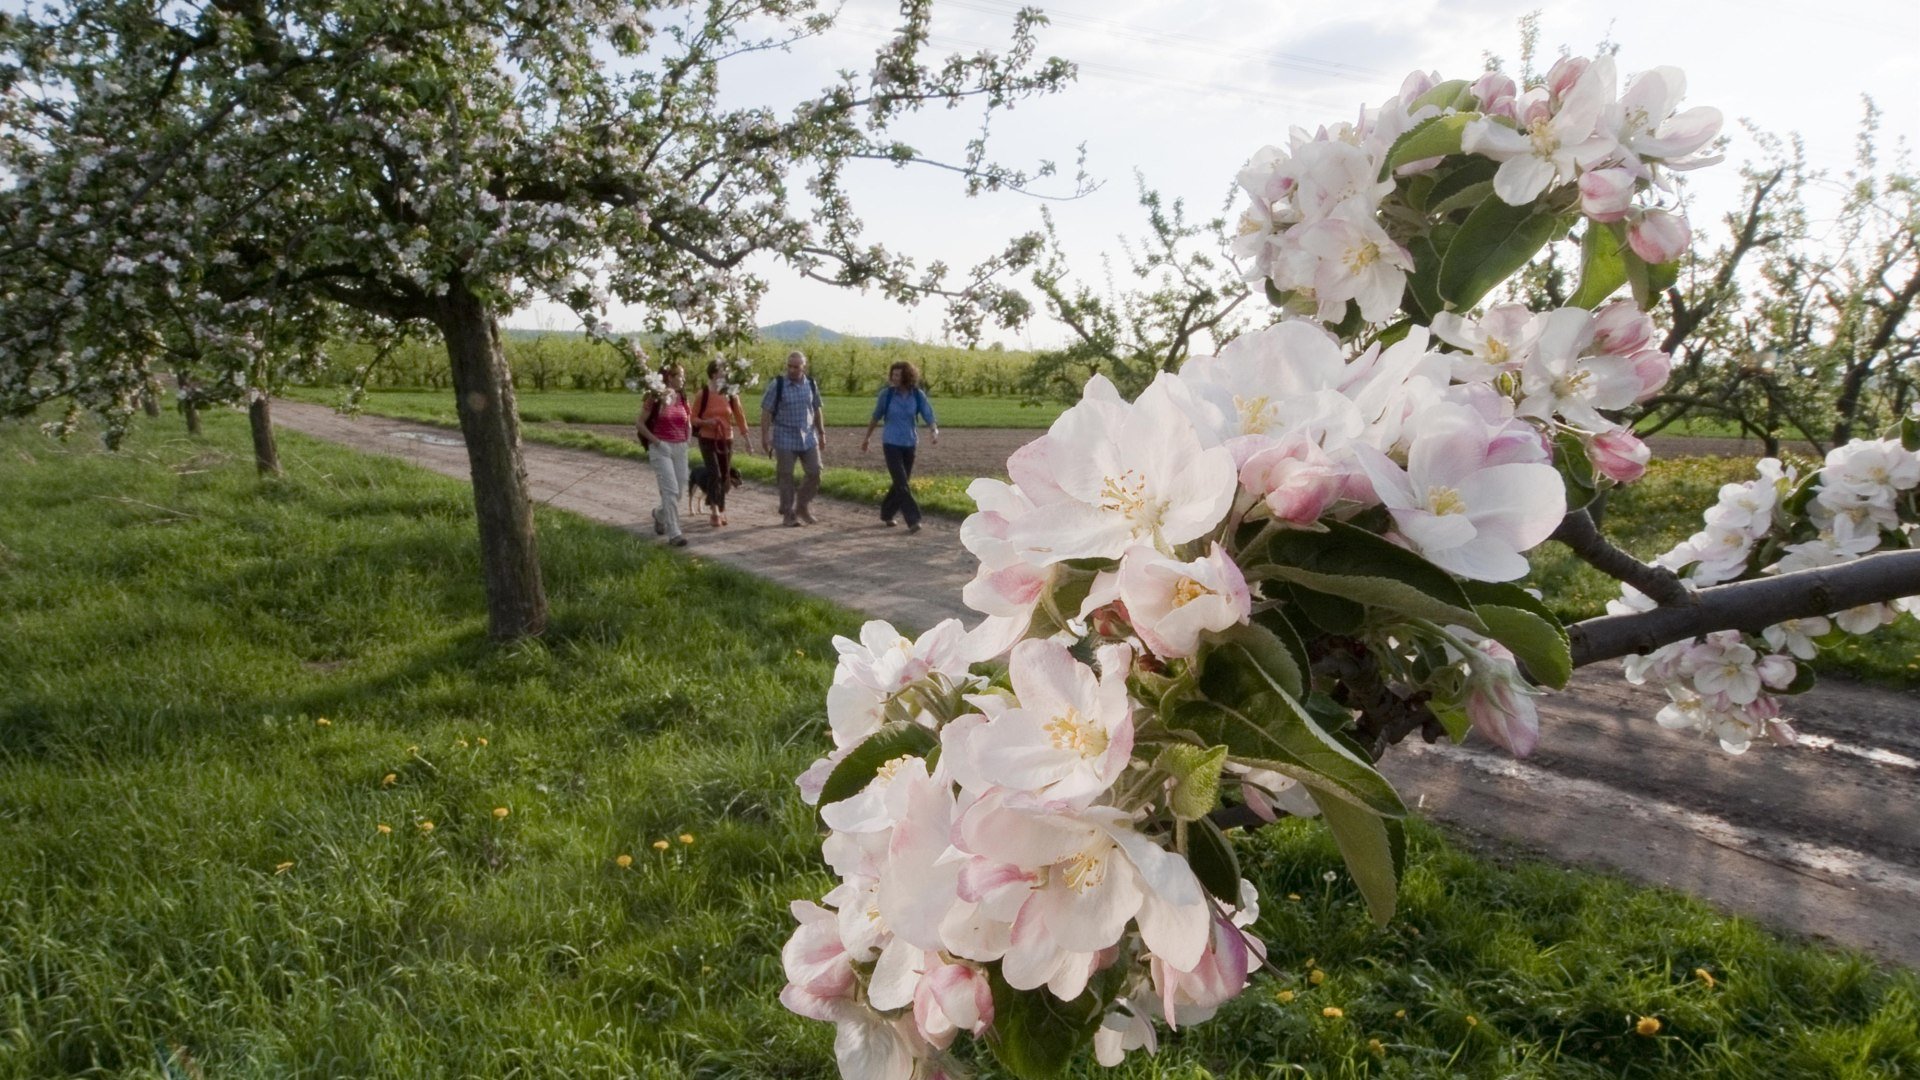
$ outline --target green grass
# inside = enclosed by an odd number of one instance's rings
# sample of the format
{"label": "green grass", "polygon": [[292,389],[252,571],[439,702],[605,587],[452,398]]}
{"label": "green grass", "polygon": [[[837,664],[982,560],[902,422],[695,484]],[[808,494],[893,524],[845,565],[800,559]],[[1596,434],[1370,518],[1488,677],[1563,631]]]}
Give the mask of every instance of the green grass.
{"label": "green grass", "polygon": [[[469,496],[453,480],[285,435],[286,480],[254,479],[242,419],[220,412],[200,443],[148,424],[118,457],[50,443],[17,424],[0,433],[0,870],[0,1077],[818,1077],[831,1075],[831,1029],[787,1015],[776,1002],[788,900],[825,891],[815,826],[790,780],[827,743],[821,701],[831,670],[830,634],[853,631],[857,616],[557,512],[539,517],[554,623],[544,639],[504,648],[486,643]],[[1213,1022],[1170,1037],[1157,1058],[1136,1057],[1117,1077],[1895,1077],[1920,1072],[1920,982],[1843,954],[1790,945],[1687,900],[1596,875],[1473,855],[1426,827],[1414,828],[1401,916],[1374,932],[1322,828],[1295,821],[1237,841],[1246,873],[1261,887],[1270,970]],[[1632,1033],[1640,1015],[1660,1017],[1658,1037]]]}
{"label": "green grass", "polygon": [[[633,424],[640,407],[640,396],[632,393],[572,391],[530,392],[522,389],[517,395],[520,417],[527,422]],[[936,398],[932,401],[942,426],[956,428],[1046,429],[1067,407],[1060,403],[1028,403],[1016,398],[984,397]],[[421,419],[436,417],[447,424],[455,421],[451,391],[370,390],[361,406],[369,413]],[[824,417],[828,426],[865,426],[872,416],[874,395],[839,396],[822,393]],[[295,399],[331,405],[339,405],[344,395],[336,389],[294,388],[285,393]],[[747,392],[744,404],[750,423],[757,425],[762,387]]]}

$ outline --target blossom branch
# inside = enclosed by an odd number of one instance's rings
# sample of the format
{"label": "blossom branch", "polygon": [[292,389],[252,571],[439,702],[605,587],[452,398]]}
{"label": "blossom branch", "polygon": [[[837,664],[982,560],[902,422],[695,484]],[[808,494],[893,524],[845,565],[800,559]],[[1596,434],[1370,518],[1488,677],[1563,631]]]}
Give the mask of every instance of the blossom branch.
{"label": "blossom branch", "polygon": [[1687,607],[1694,599],[1676,574],[1666,568],[1643,563],[1610,542],[1600,531],[1587,510],[1581,509],[1568,513],[1549,538],[1563,544],[1583,561],[1611,577],[1635,588],[1663,607]]}
{"label": "blossom branch", "polygon": [[1644,654],[1667,644],[1722,630],[1758,631],[1786,620],[1824,615],[1872,603],[1881,603],[1920,593],[1920,549],[1871,554],[1848,563],[1794,572],[1764,579],[1738,582],[1699,591],[1688,606],[1661,607],[1650,611],[1590,619],[1567,627],[1574,667],[1633,654]]}

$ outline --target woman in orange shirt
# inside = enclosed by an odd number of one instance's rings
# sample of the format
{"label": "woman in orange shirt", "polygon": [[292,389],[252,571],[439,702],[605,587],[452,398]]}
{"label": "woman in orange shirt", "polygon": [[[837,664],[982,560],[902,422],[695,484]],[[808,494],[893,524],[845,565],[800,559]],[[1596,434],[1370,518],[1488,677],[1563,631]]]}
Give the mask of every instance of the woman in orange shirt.
{"label": "woman in orange shirt", "polygon": [[727,524],[725,512],[727,491],[731,484],[732,439],[736,431],[746,442],[747,453],[752,454],[751,438],[737,389],[727,382],[724,362],[716,357],[707,367],[708,382],[690,403],[693,430],[699,441],[705,474],[703,487],[710,509],[710,524],[715,527]]}

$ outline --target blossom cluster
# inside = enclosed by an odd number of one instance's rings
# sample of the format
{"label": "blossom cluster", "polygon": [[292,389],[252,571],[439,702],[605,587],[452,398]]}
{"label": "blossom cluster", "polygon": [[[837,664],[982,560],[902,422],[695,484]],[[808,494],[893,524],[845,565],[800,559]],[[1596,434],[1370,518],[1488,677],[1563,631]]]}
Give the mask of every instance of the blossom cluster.
{"label": "blossom cluster", "polygon": [[[1722,486],[1716,504],[1704,513],[1705,527],[1654,561],[1677,574],[1689,589],[1711,587],[1759,574],[1784,573],[1846,563],[1886,546],[1909,547],[1916,527],[1915,489],[1920,489],[1920,458],[1896,439],[1858,440],[1829,451],[1821,468],[1803,482],[1794,467],[1768,457],[1758,463],[1756,480]],[[1868,634],[1920,607],[1920,596],[1772,624],[1756,635],[1730,630],[1670,644],[1623,662],[1628,681],[1660,686],[1671,701],[1656,717],[1663,726],[1714,734],[1726,751],[1740,754],[1758,737],[1790,742],[1794,733],[1782,714],[1778,696],[1810,685],[1801,667],[1841,634]],[[1612,614],[1650,610],[1655,603],[1632,586],[1623,586],[1622,598],[1608,604]]]}
{"label": "blossom cluster", "polygon": [[1676,111],[1685,89],[1684,74],[1665,66],[1637,74],[1619,92],[1613,58],[1564,57],[1547,74],[1544,83],[1521,90],[1508,76],[1490,70],[1471,82],[1444,82],[1435,74],[1415,72],[1405,80],[1399,94],[1362,113],[1355,122],[1293,132],[1286,148],[1270,146],[1259,151],[1237,177],[1250,202],[1242,217],[1235,253],[1249,260],[1248,280],[1264,280],[1298,307],[1332,323],[1344,320],[1350,300],[1366,322],[1384,322],[1398,311],[1414,262],[1409,233],[1395,221],[1426,219],[1425,205],[1414,214],[1382,215],[1383,206],[1406,197],[1395,179],[1434,169],[1446,153],[1402,162],[1394,151],[1426,125],[1443,124],[1456,139],[1443,149],[1499,163],[1491,176],[1492,193],[1513,207],[1559,197],[1596,225],[1620,225],[1633,252],[1648,264],[1670,263],[1687,248],[1691,233],[1667,173],[1700,167],[1720,159],[1697,154],[1717,136],[1723,117],[1711,106]]}

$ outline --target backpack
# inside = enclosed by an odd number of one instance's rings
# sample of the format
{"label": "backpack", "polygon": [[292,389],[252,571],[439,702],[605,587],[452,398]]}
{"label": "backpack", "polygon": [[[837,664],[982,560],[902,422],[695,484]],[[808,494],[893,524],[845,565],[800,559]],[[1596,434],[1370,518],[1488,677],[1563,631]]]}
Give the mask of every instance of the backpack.
{"label": "backpack", "polygon": [[[779,377],[775,385],[774,394],[773,412],[778,415],[783,397],[785,384],[789,381],[783,376]],[[816,407],[820,404],[818,388],[813,377],[810,373],[806,379],[812,400],[812,405]]]}

